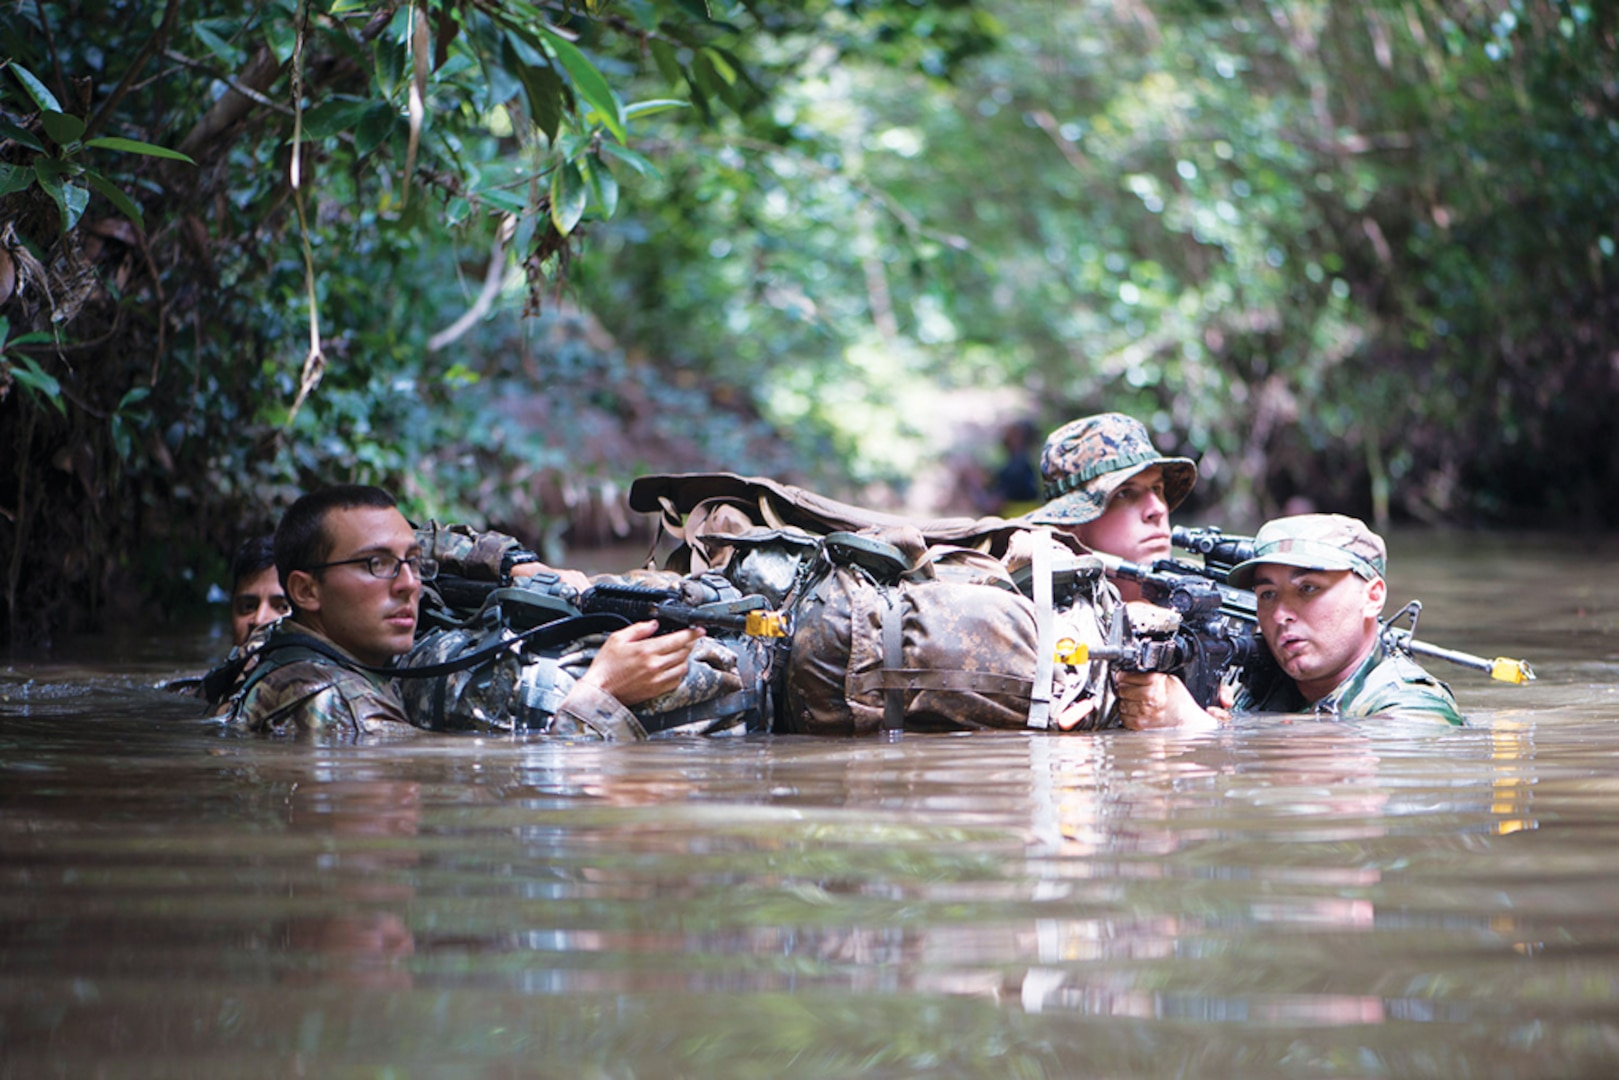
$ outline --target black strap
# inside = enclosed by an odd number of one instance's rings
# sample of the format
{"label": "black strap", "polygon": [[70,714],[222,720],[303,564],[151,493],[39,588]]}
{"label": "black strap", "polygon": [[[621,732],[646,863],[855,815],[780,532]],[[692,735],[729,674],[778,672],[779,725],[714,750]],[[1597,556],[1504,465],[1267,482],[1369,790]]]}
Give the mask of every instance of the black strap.
{"label": "black strap", "polygon": [[[542,624],[469,653],[441,663],[406,668],[365,665],[324,640],[307,634],[283,634],[271,639],[258,651],[261,657],[295,648],[324,657],[351,670],[393,678],[431,678],[466,670],[524,641],[534,648],[545,649],[595,633],[608,633],[631,624],[623,617],[609,612],[565,618]],[[266,665],[262,660],[255,674],[281,663]]]}
{"label": "black strap", "polygon": [[761,698],[758,689],[744,689],[725,696],[637,718],[646,732],[652,734],[672,729],[694,721],[719,719],[748,711],[754,708]]}

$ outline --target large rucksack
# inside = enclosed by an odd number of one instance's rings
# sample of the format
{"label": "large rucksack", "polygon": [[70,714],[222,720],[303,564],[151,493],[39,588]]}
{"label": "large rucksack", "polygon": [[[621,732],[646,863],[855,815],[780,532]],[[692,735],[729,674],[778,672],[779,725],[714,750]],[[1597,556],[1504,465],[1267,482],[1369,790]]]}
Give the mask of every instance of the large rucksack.
{"label": "large rucksack", "polygon": [[1046,530],[1030,530],[1010,544],[1004,561],[976,550],[947,545],[924,546],[920,530],[903,528],[831,535],[823,543],[819,569],[792,606],[793,638],[785,668],[781,730],[806,734],[861,735],[882,731],[1056,728],[1087,731],[1117,723],[1105,664],[1064,661],[1077,645],[1102,646],[1116,620],[1117,598],[1096,559],[1075,553],[1063,538]]}
{"label": "large rucksack", "polygon": [[1098,561],[1064,533],[997,517],[912,520],[847,504],[786,483],[726,473],[643,475],[630,487],[631,508],[659,515],[659,531],[676,541],[665,565],[677,569],[716,568],[789,609],[793,630],[790,655],[777,661],[782,707],[777,730],[821,734],[856,734],[884,729],[1058,728],[1083,731],[1117,724],[1106,664],[1071,659],[1079,650],[1119,640],[1123,610]]}

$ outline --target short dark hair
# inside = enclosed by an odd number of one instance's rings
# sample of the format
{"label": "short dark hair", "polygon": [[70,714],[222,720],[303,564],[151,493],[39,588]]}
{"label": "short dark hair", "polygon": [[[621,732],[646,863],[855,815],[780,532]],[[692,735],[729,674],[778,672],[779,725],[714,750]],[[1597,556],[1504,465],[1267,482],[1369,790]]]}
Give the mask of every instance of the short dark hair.
{"label": "short dark hair", "polygon": [[376,486],[344,484],[320,489],[302,496],[285,513],[274,534],[274,560],[283,590],[287,589],[288,578],[292,572],[307,569],[327,560],[332,550],[332,542],[326,530],[326,518],[332,510],[359,508],[397,509],[397,502],[389,492]]}
{"label": "short dark hair", "polygon": [[266,534],[254,537],[242,543],[234,554],[231,565],[232,583],[231,592],[233,596],[245,579],[275,566],[273,535]]}

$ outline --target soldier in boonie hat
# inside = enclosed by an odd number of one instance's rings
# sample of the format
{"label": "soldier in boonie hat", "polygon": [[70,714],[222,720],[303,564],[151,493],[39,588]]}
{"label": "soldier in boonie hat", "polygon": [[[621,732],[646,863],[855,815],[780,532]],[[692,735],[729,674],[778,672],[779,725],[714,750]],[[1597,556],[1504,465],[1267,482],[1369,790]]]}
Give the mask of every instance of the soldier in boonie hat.
{"label": "soldier in boonie hat", "polygon": [[1268,563],[1321,571],[1351,571],[1368,581],[1383,578],[1386,565],[1386,548],[1382,539],[1358,519],[1337,514],[1306,514],[1275,519],[1262,526],[1254,538],[1254,557],[1233,568],[1229,574],[1229,583],[1240,588],[1251,588],[1255,570],[1259,565]]}
{"label": "soldier in boonie hat", "polygon": [[1161,468],[1166,506],[1171,511],[1187,497],[1197,478],[1196,465],[1188,458],[1164,457],[1156,450],[1143,423],[1120,413],[1103,413],[1072,421],[1053,432],[1045,442],[1040,463],[1046,504],[1025,517],[1035,524],[1078,525],[1091,522],[1103,514],[1114,491],[1131,478],[1154,466]]}

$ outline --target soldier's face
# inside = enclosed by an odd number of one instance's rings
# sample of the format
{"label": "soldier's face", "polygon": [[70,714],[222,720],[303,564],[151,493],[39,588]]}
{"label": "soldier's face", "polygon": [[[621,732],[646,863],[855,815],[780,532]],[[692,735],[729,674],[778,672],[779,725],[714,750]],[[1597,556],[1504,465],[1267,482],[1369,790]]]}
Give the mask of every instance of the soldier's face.
{"label": "soldier's face", "polygon": [[1370,582],[1349,571],[1321,571],[1268,563],[1256,567],[1253,583],[1261,632],[1274,658],[1310,701],[1317,701],[1337,687],[1375,646],[1379,619],[1387,589],[1381,577]]}
{"label": "soldier's face", "polygon": [[1150,565],[1154,560],[1170,557],[1171,551],[1169,513],[1166,500],[1162,468],[1153,466],[1128,479],[1113,492],[1103,513],[1093,521],[1074,527],[1074,534],[1087,548],[1133,562]]}
{"label": "soldier's face", "polygon": [[[311,572],[299,571],[289,575],[288,585],[299,610],[299,619],[366,664],[381,665],[410,649],[412,642],[422,581],[409,567],[401,566],[397,578],[375,578],[363,563],[349,563]],[[325,561],[334,563],[388,553],[401,560],[421,553],[413,530],[397,508],[356,507],[334,510],[327,515],[323,528],[332,545]]]}
{"label": "soldier's face", "polygon": [[233,644],[240,646],[254,630],[288,614],[290,609],[275,568],[271,566],[246,576],[237,583],[232,598],[232,618]]}

